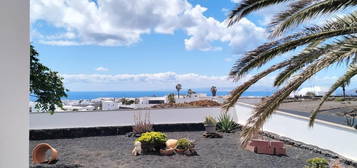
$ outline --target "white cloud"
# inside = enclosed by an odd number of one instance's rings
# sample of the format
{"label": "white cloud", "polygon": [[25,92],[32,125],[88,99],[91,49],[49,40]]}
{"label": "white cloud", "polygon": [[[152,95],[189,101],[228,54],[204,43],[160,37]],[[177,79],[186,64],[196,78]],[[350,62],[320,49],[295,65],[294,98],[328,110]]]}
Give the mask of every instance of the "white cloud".
{"label": "white cloud", "polygon": [[316,86],[312,87],[304,87],[300,89],[291,95],[304,96],[306,96],[307,93],[310,92],[314,93],[315,95],[322,96],[327,92],[328,92],[329,89],[326,87],[319,86]]}
{"label": "white cloud", "polygon": [[[96,74],[63,74],[65,86],[72,90],[112,90],[110,91],[117,90],[172,90],[177,83],[181,83],[185,88],[208,88],[214,85],[221,88],[231,88],[237,86],[237,83],[232,82],[232,80],[228,79],[227,76],[214,76],[202,75],[194,73],[178,74],[174,72],[162,72],[164,73],[141,74],[118,74],[114,75]],[[270,87],[272,83],[270,82],[272,81],[270,77],[268,77],[257,83],[255,87],[259,90]],[[248,79],[250,77],[249,75],[243,79],[238,83],[240,83]]]}
{"label": "white cloud", "polygon": [[263,28],[258,27],[250,21],[245,19],[231,28],[227,28],[225,21],[221,22],[211,17],[204,16],[204,12],[208,9],[199,5],[193,6],[186,0],[133,0],[129,1],[125,0],[98,0],[97,4],[91,1],[85,0],[32,0],[30,5],[31,17],[31,23],[34,25],[38,20],[43,20],[59,29],[60,33],[53,35],[37,35],[41,32],[33,26],[31,32],[35,33],[32,40],[51,45],[94,45],[117,46],[127,46],[141,41],[141,35],[154,33],[167,34],[174,34],[176,30],[184,30],[188,36],[184,41],[186,49],[191,50],[196,49],[204,51],[213,50],[220,50],[221,48],[211,44],[216,41],[225,42],[237,50],[242,50],[254,46],[265,38],[265,33]]}
{"label": "white cloud", "polygon": [[241,52],[251,48],[255,46],[263,40],[266,36],[265,29],[258,27],[253,23],[244,17],[240,22],[228,28],[227,27],[227,21],[220,22],[211,17],[206,17],[201,14],[208,9],[200,6],[197,6],[191,10],[195,13],[199,13],[202,15],[195,15],[196,26],[193,26],[186,29],[187,33],[190,37],[187,39],[185,39],[185,46],[187,50],[197,49],[205,51],[214,50],[220,50],[221,48],[214,46],[212,46],[212,42],[217,41],[223,42],[227,42],[236,52]]}
{"label": "white cloud", "polygon": [[109,69],[104,67],[98,67],[94,70],[104,72],[106,71],[109,71]]}
{"label": "white cloud", "polygon": [[231,2],[235,3],[239,3],[243,0],[231,0]]}

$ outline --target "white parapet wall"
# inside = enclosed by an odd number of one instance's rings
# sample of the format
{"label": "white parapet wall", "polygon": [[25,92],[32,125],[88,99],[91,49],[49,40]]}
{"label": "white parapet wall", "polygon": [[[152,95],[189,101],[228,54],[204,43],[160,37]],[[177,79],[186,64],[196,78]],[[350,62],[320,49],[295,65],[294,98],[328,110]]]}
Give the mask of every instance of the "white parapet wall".
{"label": "white parapet wall", "polygon": [[[151,123],[156,124],[164,124],[187,123],[199,123],[203,122],[205,117],[209,115],[216,117],[222,112],[221,108],[217,107],[210,108],[181,108],[163,109],[141,110],[125,110],[107,111],[85,112],[57,112],[52,115],[48,113],[30,113],[30,130],[47,129],[70,128],[90,127],[111,126],[125,126],[134,124],[134,114],[138,115],[141,114],[143,118],[146,113],[150,114],[150,119]],[[229,111],[236,120],[235,112],[233,109]]]}
{"label": "white parapet wall", "polygon": [[[309,118],[294,115],[280,111],[276,111],[268,120],[264,125],[263,130],[277,134],[298,141],[325,149],[330,150],[352,160],[357,161],[357,130],[349,127],[328,122],[317,120],[312,128],[308,127]],[[238,103],[235,107],[237,114],[239,123],[244,125],[251,114],[254,106],[242,103]]]}

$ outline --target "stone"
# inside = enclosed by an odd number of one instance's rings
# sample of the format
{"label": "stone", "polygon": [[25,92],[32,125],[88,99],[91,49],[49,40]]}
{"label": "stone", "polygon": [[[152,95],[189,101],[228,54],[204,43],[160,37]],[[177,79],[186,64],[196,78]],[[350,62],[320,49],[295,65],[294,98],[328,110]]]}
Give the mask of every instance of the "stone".
{"label": "stone", "polygon": [[220,134],[216,133],[209,133],[205,132],[203,135],[204,137],[209,138],[221,138],[224,137]]}
{"label": "stone", "polygon": [[175,139],[168,139],[166,142],[166,148],[171,149],[172,147],[172,149],[176,148],[177,142],[177,140]]}
{"label": "stone", "polygon": [[140,155],[142,152],[141,142],[137,141],[135,141],[134,145],[134,149],[132,150],[132,154],[136,156],[136,155]]}

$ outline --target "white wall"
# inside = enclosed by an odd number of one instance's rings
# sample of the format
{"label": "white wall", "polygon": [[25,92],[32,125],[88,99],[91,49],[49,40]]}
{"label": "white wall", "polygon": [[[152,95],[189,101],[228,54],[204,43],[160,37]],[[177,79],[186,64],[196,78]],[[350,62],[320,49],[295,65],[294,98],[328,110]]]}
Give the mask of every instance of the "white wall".
{"label": "white wall", "polygon": [[109,101],[102,101],[102,110],[115,110],[119,109],[119,104],[115,102]]}
{"label": "white wall", "polygon": [[[166,109],[144,110],[131,110],[109,111],[85,112],[57,112],[52,115],[45,113],[30,113],[30,129],[44,129],[67,128],[87,127],[110,126],[123,126],[132,125],[134,122],[134,113],[140,112],[144,115],[146,112],[150,112],[150,119],[153,124],[163,124],[186,123],[201,123],[207,115],[217,116],[221,113],[221,109],[217,107],[211,108],[188,108]],[[236,118],[234,109],[230,111],[230,112],[234,118]]]}
{"label": "white wall", "polygon": [[29,167],[29,145],[28,126],[29,122],[28,117],[29,105],[28,96],[29,90],[28,86],[29,80],[29,11],[29,0],[2,0],[0,7],[0,20],[1,24],[0,33],[0,82],[0,138],[0,168],[22,168]]}
{"label": "white wall", "polygon": [[[279,135],[283,136],[299,141],[309,144],[317,146],[321,148],[327,149],[339,154],[347,158],[357,161],[357,130],[351,128],[338,125],[318,120],[315,123],[313,128],[308,127],[308,119],[304,117],[299,116],[295,116],[287,113],[282,112],[278,112],[273,114],[269,120],[264,124],[263,130],[275,133]],[[240,103],[235,106],[238,118],[238,122],[241,124],[245,124],[250,115],[252,111],[252,107]]]}

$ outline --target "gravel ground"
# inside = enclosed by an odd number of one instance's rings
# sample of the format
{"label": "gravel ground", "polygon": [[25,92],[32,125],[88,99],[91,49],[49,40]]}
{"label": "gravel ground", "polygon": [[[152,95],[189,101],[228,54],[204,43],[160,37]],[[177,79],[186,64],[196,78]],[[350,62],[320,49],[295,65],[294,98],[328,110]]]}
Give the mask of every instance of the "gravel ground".
{"label": "gravel ground", "polygon": [[183,156],[178,154],[171,156],[148,155],[132,156],[131,151],[133,147],[132,143],[135,138],[128,137],[124,135],[119,136],[91,137],[71,139],[58,139],[52,140],[30,141],[30,152],[37,143],[49,143],[59,151],[59,159],[56,164],[48,165],[44,164],[40,165],[31,165],[31,167],[36,168],[48,167],[55,168],[87,167],[92,168],[132,168],[136,167],[159,168],[168,168],[185,167],[200,168],[204,167],[211,168],[229,168],[233,167],[250,168],[303,168],[306,160],[313,157],[322,157],[322,155],[306,150],[286,145],[288,156],[275,156],[260,154],[256,154],[248,151],[242,150],[237,142],[239,138],[239,132],[231,134],[223,134],[223,139],[207,139],[202,136],[203,132],[167,132],[168,138],[174,138],[176,139],[184,137],[197,141],[196,150],[200,156]]}

